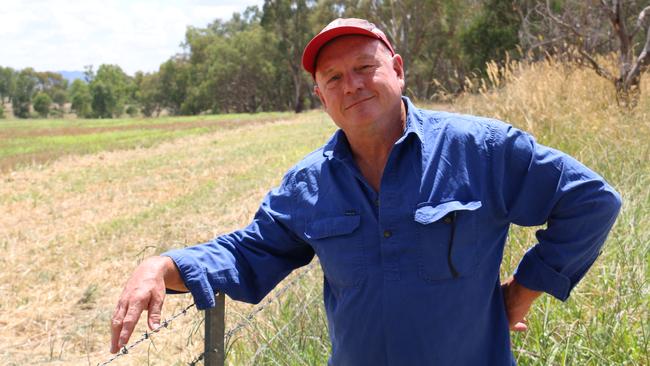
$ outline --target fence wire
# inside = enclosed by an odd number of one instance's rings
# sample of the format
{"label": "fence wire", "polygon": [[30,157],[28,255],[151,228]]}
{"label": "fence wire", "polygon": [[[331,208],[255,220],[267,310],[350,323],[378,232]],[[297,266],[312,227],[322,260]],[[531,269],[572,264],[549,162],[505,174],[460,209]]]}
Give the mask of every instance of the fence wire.
{"label": "fence wire", "polygon": [[119,358],[127,354],[134,348],[145,341],[150,339],[152,335],[159,332],[162,328],[167,328],[170,323],[179,317],[185,315],[189,309],[196,305],[193,303],[184,308],[179,312],[171,317],[162,321],[160,325],[156,328],[149,332],[145,332],[140,338],[128,346],[124,346],[121,350],[112,357],[102,363],[97,364],[97,366],[104,366],[109,364]]}
{"label": "fence wire", "polygon": [[[277,300],[292,287],[309,272],[314,268],[314,261],[302,269],[300,273],[295,276],[285,285],[275,292],[273,296],[264,300],[264,302],[256,307],[226,333],[224,337],[224,344],[229,344],[230,339],[238,332],[242,329],[251,324],[253,319],[261,312]],[[162,328],[167,328],[170,323],[179,317],[185,315],[189,309],[195,306],[195,302],[183,308],[180,312],[161,322],[160,326],[149,332],[145,332],[139,339],[129,345],[124,346],[121,350],[109,359],[101,363],[98,363],[97,366],[105,366],[126,355],[134,348],[147,340],[150,340],[152,335],[159,332]],[[205,358],[205,350],[188,363],[188,366],[196,366]],[[218,293],[217,296],[224,296]]]}
{"label": "fence wire", "polygon": [[[256,307],[226,333],[224,337],[224,344],[228,345],[231,338],[242,329],[251,324],[253,319],[261,312],[277,300],[292,287],[309,272],[314,268],[314,262],[309,263],[303,270],[282,287],[276,291],[274,295],[265,299],[264,302]],[[188,363],[188,366],[196,366],[205,356],[205,350]]]}

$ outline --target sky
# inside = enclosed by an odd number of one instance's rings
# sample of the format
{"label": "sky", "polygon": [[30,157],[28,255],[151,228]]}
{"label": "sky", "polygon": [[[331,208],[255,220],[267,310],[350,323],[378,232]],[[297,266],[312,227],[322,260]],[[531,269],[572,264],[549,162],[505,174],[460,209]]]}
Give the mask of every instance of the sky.
{"label": "sky", "polygon": [[0,0],[0,66],[22,69],[29,66],[38,71],[83,71],[85,65],[94,65],[95,71],[100,64],[117,64],[128,74],[132,75],[137,71],[151,72],[158,70],[159,65],[180,51],[187,26],[204,27],[217,18],[228,21],[234,12],[242,12],[250,5],[263,6],[264,0],[88,0],[78,1],[54,0]]}

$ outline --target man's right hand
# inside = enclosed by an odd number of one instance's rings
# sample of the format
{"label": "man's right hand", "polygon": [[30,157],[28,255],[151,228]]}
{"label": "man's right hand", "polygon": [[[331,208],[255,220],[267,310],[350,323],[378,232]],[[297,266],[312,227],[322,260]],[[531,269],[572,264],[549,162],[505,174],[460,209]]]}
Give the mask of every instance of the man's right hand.
{"label": "man's right hand", "polygon": [[142,262],[134,271],[125,286],[113,315],[111,325],[111,343],[110,352],[115,353],[126,345],[143,311],[148,310],[148,325],[151,331],[160,325],[162,307],[166,291],[166,287],[174,290],[187,291],[175,263],[168,257],[157,256],[149,258]]}

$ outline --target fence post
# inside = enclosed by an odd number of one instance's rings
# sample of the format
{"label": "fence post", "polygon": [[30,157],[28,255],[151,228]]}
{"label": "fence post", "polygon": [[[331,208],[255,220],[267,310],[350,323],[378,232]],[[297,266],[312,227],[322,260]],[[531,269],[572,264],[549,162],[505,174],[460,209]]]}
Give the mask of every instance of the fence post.
{"label": "fence post", "polygon": [[225,358],[224,340],[225,332],[225,297],[223,293],[218,293],[215,298],[216,304],[214,308],[206,310],[205,315],[205,341],[204,350],[205,354],[204,359],[204,366],[224,366]]}

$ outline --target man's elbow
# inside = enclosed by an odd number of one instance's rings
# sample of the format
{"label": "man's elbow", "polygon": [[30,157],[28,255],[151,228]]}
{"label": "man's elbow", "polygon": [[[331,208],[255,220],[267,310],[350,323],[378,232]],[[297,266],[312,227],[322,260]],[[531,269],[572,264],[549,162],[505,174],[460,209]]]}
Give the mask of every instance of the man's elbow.
{"label": "man's elbow", "polygon": [[610,186],[606,186],[606,188],[603,195],[602,194],[601,205],[603,214],[608,217],[612,224],[616,219],[622,207],[622,198],[620,194],[614,189]]}
{"label": "man's elbow", "polygon": [[611,189],[610,190],[610,197],[611,195],[610,202],[610,206],[613,216],[616,217],[619,213],[622,207],[622,198],[620,194],[615,190],[613,188]]}

